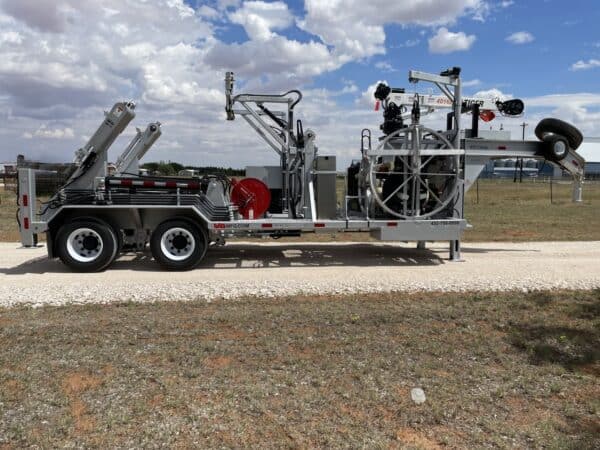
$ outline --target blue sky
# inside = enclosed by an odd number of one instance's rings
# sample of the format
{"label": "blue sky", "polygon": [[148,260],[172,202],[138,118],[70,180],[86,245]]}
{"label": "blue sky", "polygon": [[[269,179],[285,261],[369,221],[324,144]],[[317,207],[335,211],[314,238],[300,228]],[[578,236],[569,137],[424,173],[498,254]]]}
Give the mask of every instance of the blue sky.
{"label": "blue sky", "polygon": [[[102,2],[74,0],[0,0],[0,114],[1,160],[14,160],[17,153],[44,160],[71,160],[74,151],[93,133],[106,110],[117,100],[134,99],[138,105],[136,121],[115,144],[110,156],[115,159],[138,128],[155,119],[163,122],[163,135],[146,159],[176,160],[185,163],[241,167],[247,164],[274,163],[274,156],[242,121],[225,122],[223,110],[223,72],[235,70],[238,81],[236,89],[269,92],[300,88],[306,95],[298,110],[307,127],[316,131],[321,153],[338,155],[340,166],[355,157],[361,128],[369,127],[376,131],[382,118],[372,110],[372,89],[379,80],[414,90],[407,82],[408,69],[436,72],[451,66],[461,66],[466,94],[493,97],[515,96],[526,100],[525,118],[496,120],[491,125],[511,130],[516,138],[520,133],[519,124],[524,120],[532,124],[549,115],[574,123],[588,136],[600,136],[600,4],[596,1],[520,0],[369,0],[240,1],[236,0],[106,0]],[[432,127],[441,126],[435,117]]]}

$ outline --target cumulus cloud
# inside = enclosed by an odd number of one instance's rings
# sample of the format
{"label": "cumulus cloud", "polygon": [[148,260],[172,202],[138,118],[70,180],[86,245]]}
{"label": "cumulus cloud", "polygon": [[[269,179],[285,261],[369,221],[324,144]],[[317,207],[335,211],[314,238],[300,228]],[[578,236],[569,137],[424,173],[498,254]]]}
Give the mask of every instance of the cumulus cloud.
{"label": "cumulus cloud", "polygon": [[473,96],[475,97],[503,101],[512,98],[512,94],[507,94],[496,88],[491,88],[493,89],[478,91]]}
{"label": "cumulus cloud", "polygon": [[535,40],[534,36],[530,33],[526,31],[521,31],[513,33],[506,37],[506,41],[517,45],[529,43]]}
{"label": "cumulus cloud", "polygon": [[[40,9],[40,0],[0,0],[0,117],[3,121],[0,159],[9,160],[26,149],[28,157],[56,161],[70,160],[75,149],[102,123],[104,109],[109,109],[114,101],[131,99],[137,102],[135,123],[116,141],[109,156],[113,161],[135,133],[134,125],[143,128],[148,121],[161,120],[163,135],[147,158],[179,161],[191,164],[243,166],[247,164],[277,164],[277,157],[243,121],[227,122],[224,116],[223,76],[226,69],[236,71],[236,92],[280,92],[302,87],[305,97],[296,112],[306,125],[318,132],[319,145],[323,154],[337,154],[340,166],[357,157],[361,130],[364,126],[376,131],[382,115],[373,111],[375,83],[368,87],[343,78],[330,90],[313,86],[317,76],[337,70],[347,63],[386,53],[386,26],[393,24],[414,28],[412,36],[422,37],[440,28],[466,42],[457,47],[470,47],[476,37],[449,31],[461,17],[482,18],[490,10],[482,0],[412,0],[408,1],[306,0],[304,12],[297,15],[284,2],[221,0],[206,2],[188,2],[181,0],[104,0],[100,2],[77,0],[56,0]],[[564,116],[580,120],[589,132],[594,126],[582,113],[595,114],[599,105],[570,101]],[[234,22],[247,32],[238,43],[220,38]],[[380,70],[393,70],[392,59],[382,57],[377,65]],[[398,40],[406,47],[418,44],[420,39],[408,39]],[[539,110],[554,110],[558,106],[538,106]],[[478,86],[473,79],[466,86]]]}
{"label": "cumulus cloud", "polygon": [[422,0],[402,1],[374,0],[367,2],[360,0],[332,0],[327,2],[319,0],[305,0],[305,7],[307,14],[303,21],[299,22],[300,27],[311,33],[318,35],[326,44],[334,46],[338,52],[351,58],[362,58],[385,53],[385,37],[384,24],[398,24],[403,25],[414,24],[428,26],[450,24],[463,15],[475,12],[483,8],[484,2],[477,0]]}
{"label": "cumulus cloud", "polygon": [[452,32],[444,27],[440,27],[434,36],[429,39],[429,48],[430,52],[444,54],[459,51],[465,51],[471,48],[476,40],[476,35],[468,35],[463,32]]}
{"label": "cumulus cloud", "polygon": [[282,30],[290,26],[293,22],[293,17],[285,3],[278,1],[269,3],[261,1],[246,1],[242,7],[229,14],[229,17],[232,22],[242,25],[251,39],[265,41],[274,36],[273,30]]}
{"label": "cumulus cloud", "polygon": [[313,41],[306,43],[288,39],[282,36],[272,36],[269,40],[268,46],[256,41],[248,41],[241,44],[228,44],[217,42],[207,51],[205,61],[213,67],[221,69],[229,69],[239,73],[244,76],[256,77],[264,74],[279,75],[284,74],[286,78],[303,78],[318,75],[325,72],[334,70],[340,67],[344,61],[333,56],[327,47],[323,44]]}
{"label": "cumulus cloud", "polygon": [[590,59],[586,61],[584,60],[580,60],[575,63],[571,65],[570,69],[571,71],[575,71],[586,70],[598,67],[600,67],[600,60],[596,59]]}

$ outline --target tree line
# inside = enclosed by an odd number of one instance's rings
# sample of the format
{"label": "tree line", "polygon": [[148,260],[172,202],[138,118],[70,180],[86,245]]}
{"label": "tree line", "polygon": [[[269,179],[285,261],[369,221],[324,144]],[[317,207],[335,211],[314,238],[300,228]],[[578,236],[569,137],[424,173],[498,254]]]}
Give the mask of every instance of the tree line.
{"label": "tree line", "polygon": [[151,173],[166,176],[176,175],[183,170],[194,170],[199,175],[204,175],[220,173],[231,176],[245,176],[245,169],[235,169],[230,167],[204,166],[197,166],[183,165],[179,163],[170,161],[160,161],[158,162],[148,162],[141,165],[141,168],[147,170]]}

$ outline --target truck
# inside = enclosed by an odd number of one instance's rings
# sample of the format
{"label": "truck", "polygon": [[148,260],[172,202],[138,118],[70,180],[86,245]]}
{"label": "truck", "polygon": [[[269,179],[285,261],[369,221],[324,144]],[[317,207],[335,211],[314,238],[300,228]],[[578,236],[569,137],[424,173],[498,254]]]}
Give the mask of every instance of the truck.
{"label": "truck", "polygon": [[[420,94],[380,83],[373,96],[383,112],[380,137],[373,139],[370,129],[362,129],[357,157],[343,172],[344,193],[337,194],[338,169],[335,155],[322,153],[317,145],[317,134],[294,117],[303,96],[298,89],[279,94],[234,94],[234,73],[225,73],[225,112],[229,122],[241,116],[277,155],[274,165],[246,167],[246,176],[239,179],[222,175],[149,176],[140,172],[140,161],[163,132],[158,121],[137,132],[109,172],[107,151],[136,115],[134,102],[118,102],[106,113],[101,125],[75,156],[75,170],[53,196],[38,209],[35,169],[21,168],[18,173],[18,222],[22,246],[36,247],[40,233],[45,233],[48,258],[58,258],[73,271],[88,272],[106,270],[122,252],[145,252],[149,248],[155,261],[166,270],[189,270],[198,266],[211,248],[223,245],[231,237],[283,237],[314,233],[367,232],[381,241],[414,241],[421,249],[430,241],[447,241],[450,261],[461,260],[461,237],[468,224],[464,216],[465,194],[491,159],[530,158],[547,160],[573,175],[573,201],[581,201],[585,160],[575,151],[584,137],[574,126],[555,118],[544,119],[535,127],[536,140],[485,139],[479,136],[479,122],[492,120],[495,116],[520,117],[525,109],[522,100],[467,98],[462,95],[460,68],[454,67],[435,74],[411,70],[408,77],[410,83],[430,83],[440,92]],[[422,119],[439,110],[446,112],[446,130],[436,130],[422,125]],[[463,126],[463,119],[470,118],[470,128]]]}

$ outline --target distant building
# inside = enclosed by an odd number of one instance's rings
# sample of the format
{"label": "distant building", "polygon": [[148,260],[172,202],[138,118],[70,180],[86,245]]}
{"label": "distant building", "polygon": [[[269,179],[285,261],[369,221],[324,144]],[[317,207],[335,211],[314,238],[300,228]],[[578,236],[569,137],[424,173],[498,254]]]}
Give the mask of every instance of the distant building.
{"label": "distant building", "polygon": [[0,174],[8,174],[15,173],[17,168],[17,164],[14,162],[3,162],[5,163],[0,163]]}
{"label": "distant building", "polygon": [[600,137],[586,137],[581,145],[576,151],[586,160],[585,173],[586,178],[591,179],[600,179]]}

